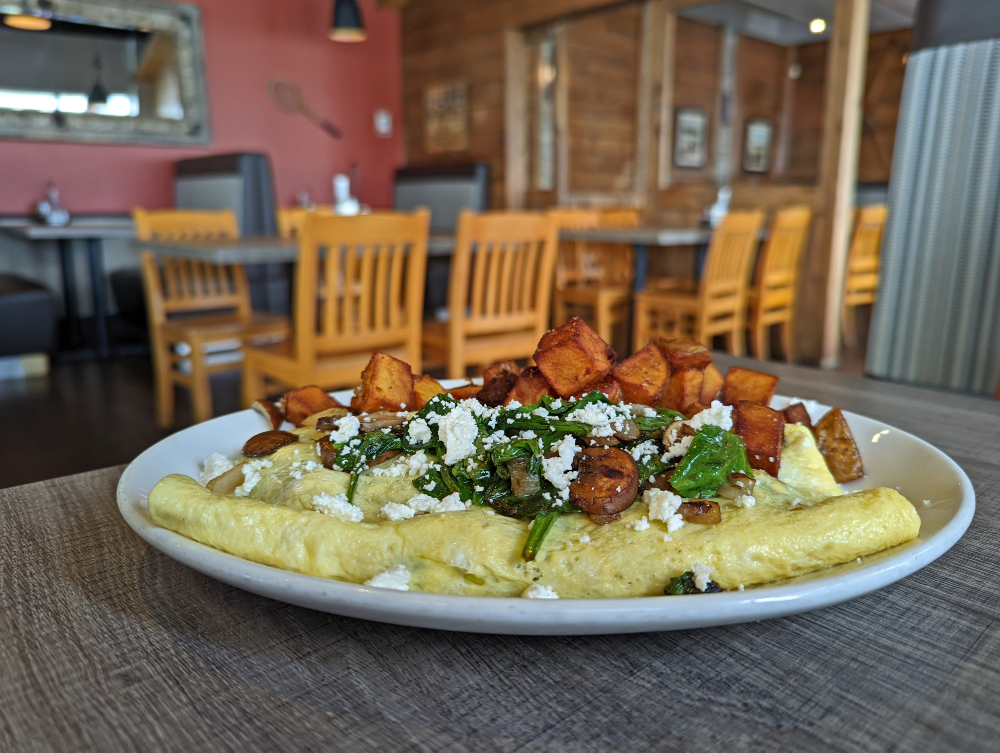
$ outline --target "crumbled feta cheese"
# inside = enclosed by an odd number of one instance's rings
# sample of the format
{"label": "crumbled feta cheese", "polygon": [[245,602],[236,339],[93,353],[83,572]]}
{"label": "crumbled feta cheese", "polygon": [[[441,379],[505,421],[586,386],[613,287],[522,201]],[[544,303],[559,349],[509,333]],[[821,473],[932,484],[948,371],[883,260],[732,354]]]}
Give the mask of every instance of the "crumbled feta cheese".
{"label": "crumbled feta cheese", "polygon": [[543,476],[558,489],[565,489],[568,497],[568,487],[571,481],[578,476],[578,472],[572,470],[573,461],[578,449],[573,435],[568,435],[561,440],[553,444],[552,448],[557,454],[553,457],[542,459]]}
{"label": "crumbled feta cheese", "polygon": [[348,502],[346,494],[340,493],[331,495],[325,492],[313,496],[312,502],[313,509],[318,512],[335,517],[344,522],[361,522],[364,517],[363,511],[358,507]]}
{"label": "crumbled feta cheese", "polygon": [[392,566],[368,580],[364,584],[365,586],[402,591],[408,591],[411,575],[407,568],[403,565],[398,564]]}
{"label": "crumbled feta cheese", "polygon": [[459,492],[455,492],[440,500],[431,512],[439,512],[458,511],[465,510],[469,504],[462,501]]}
{"label": "crumbled feta cheese", "polygon": [[486,508],[484,512],[488,515],[495,515],[495,511],[491,508]]}
{"label": "crumbled feta cheese", "polygon": [[[666,463],[675,458],[682,458],[687,452],[694,438],[695,437],[689,435],[682,437],[667,448],[661,458],[661,462]],[[666,441],[667,435],[665,432],[664,437],[664,441]]]}
{"label": "crumbled feta cheese", "polygon": [[752,507],[755,505],[756,501],[753,495],[741,491],[732,501],[737,507],[746,508]]}
{"label": "crumbled feta cheese", "polygon": [[429,442],[432,438],[432,433],[426,421],[421,418],[414,418],[407,424],[407,437],[410,442],[414,444],[423,444]]}
{"label": "crumbled feta cheese", "polygon": [[639,520],[633,521],[628,523],[626,527],[634,530],[638,532],[646,530],[650,528],[650,525],[646,516],[644,516]]}
{"label": "crumbled feta cheese", "polygon": [[520,402],[516,400],[511,400],[505,407],[506,409],[511,411],[516,410],[523,407]]}
{"label": "crumbled feta cheese", "polygon": [[664,544],[673,540],[671,536],[668,534],[664,534],[663,538]]}
{"label": "crumbled feta cheese", "polygon": [[738,587],[738,591],[742,592],[746,589],[745,588],[744,584],[740,583]]}
{"label": "crumbled feta cheese", "polygon": [[707,588],[709,584],[711,574],[714,572],[714,568],[705,565],[699,562],[695,562],[690,569],[693,576],[694,584],[700,591],[704,592]]}
{"label": "crumbled feta cheese", "polygon": [[641,462],[644,458],[654,455],[658,451],[657,448],[656,443],[651,440],[647,440],[631,448],[630,453],[637,463]]}
{"label": "crumbled feta cheese", "polygon": [[550,412],[542,406],[537,407],[531,414],[542,418],[546,418],[550,416]]}
{"label": "crumbled feta cheese", "polygon": [[591,539],[588,535],[585,534],[579,538],[579,543],[583,544],[587,544],[590,543]]}
{"label": "crumbled feta cheese", "polygon": [[925,506],[929,506],[932,504],[930,500],[925,499],[924,501],[923,499],[923,505]]}
{"label": "crumbled feta cheese", "polygon": [[803,506],[802,502],[800,498],[794,498],[790,504],[790,509],[795,509]]}
{"label": "crumbled feta cheese", "polygon": [[236,488],[234,492],[235,496],[245,497],[249,495],[260,480],[261,476],[260,471],[273,465],[271,461],[266,458],[259,458],[245,462],[242,467],[243,468],[244,480],[243,484]]}
{"label": "crumbled feta cheese", "polygon": [[546,586],[539,584],[532,584],[522,593],[521,597],[531,599],[558,599],[558,596],[551,586]]}
{"label": "crumbled feta cheese", "polygon": [[330,435],[330,441],[334,443],[343,443],[356,437],[360,429],[360,422],[358,418],[352,414],[348,414],[337,421],[336,428]]}
{"label": "crumbled feta cheese", "polygon": [[528,429],[529,430],[522,430],[519,435],[519,438],[522,439],[528,440],[537,438],[537,434],[532,430]]}
{"label": "crumbled feta cheese", "polygon": [[666,522],[668,531],[672,533],[684,525],[683,519],[677,511],[684,500],[678,495],[668,490],[648,489],[643,494],[643,500],[649,508],[649,519]]}
{"label": "crumbled feta cheese", "polygon": [[632,404],[628,406],[631,414],[634,418],[636,416],[647,417],[655,417],[659,415],[655,409],[649,406],[638,404]]}
{"label": "crumbled feta cheese", "polygon": [[731,430],[733,426],[732,417],[732,407],[727,405],[723,405],[719,400],[714,400],[709,408],[703,410],[684,423],[696,430],[707,425],[715,425],[725,430]]}
{"label": "crumbled feta cheese", "polygon": [[604,437],[614,435],[616,431],[621,431],[624,427],[624,421],[628,419],[630,414],[627,408],[620,408],[614,404],[592,403],[571,412],[567,416],[568,420],[586,423],[593,427],[589,436],[594,437]]}
{"label": "crumbled feta cheese", "polygon": [[861,557],[857,557],[859,558],[856,558],[856,562],[859,564],[863,563],[862,562],[862,558]]}
{"label": "crumbled feta cheese", "polygon": [[201,473],[199,477],[199,482],[202,486],[206,486],[209,481],[216,478],[234,467],[234,462],[228,457],[220,453],[213,453],[205,459]]}
{"label": "crumbled feta cheese", "polygon": [[472,413],[467,407],[460,405],[439,420],[439,437],[446,447],[446,453],[442,459],[445,464],[452,465],[475,454],[476,450],[475,442],[478,435],[478,428],[475,418]]}
{"label": "crumbled feta cheese", "polygon": [[406,404],[402,402],[400,404],[399,403],[401,411],[406,409]]}
{"label": "crumbled feta cheese", "polygon": [[381,508],[380,512],[381,516],[389,520],[394,521],[403,520],[413,518],[416,513],[413,507],[406,504],[394,503],[389,503]]}

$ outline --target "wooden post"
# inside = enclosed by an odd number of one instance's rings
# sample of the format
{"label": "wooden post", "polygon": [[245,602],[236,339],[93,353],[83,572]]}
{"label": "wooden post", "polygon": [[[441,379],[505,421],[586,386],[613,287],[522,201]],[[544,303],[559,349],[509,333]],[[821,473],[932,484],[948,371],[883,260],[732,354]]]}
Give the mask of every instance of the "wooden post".
{"label": "wooden post", "polygon": [[524,32],[516,29],[509,29],[504,32],[505,81],[504,106],[505,128],[504,150],[505,164],[505,191],[506,209],[523,209],[528,188],[528,172],[527,91],[527,67],[530,56]]}
{"label": "wooden post", "polygon": [[852,221],[858,164],[870,9],[870,0],[836,0],[827,63],[825,112],[812,243],[806,260],[796,324],[799,352],[806,361],[819,362],[823,368],[835,368],[839,362],[843,287]]}
{"label": "wooden post", "polygon": [[[653,94],[658,98],[658,106],[655,112],[654,132],[655,138],[654,152],[656,159],[651,161],[657,168],[654,180],[649,181],[649,196],[646,203],[647,208],[655,210],[656,204],[657,192],[670,186],[671,178],[673,131],[673,105],[674,71],[677,16],[675,10],[664,3],[654,16],[654,24],[658,23],[659,43],[658,60],[655,54],[653,60],[654,70],[660,71]],[[654,25],[654,34],[658,26]]]}

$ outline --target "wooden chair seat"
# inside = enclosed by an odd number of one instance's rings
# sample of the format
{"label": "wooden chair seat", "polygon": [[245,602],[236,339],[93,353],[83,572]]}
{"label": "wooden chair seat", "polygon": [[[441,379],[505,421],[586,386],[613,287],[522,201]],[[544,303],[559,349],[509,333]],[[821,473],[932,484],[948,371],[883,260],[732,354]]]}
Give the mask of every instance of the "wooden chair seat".
{"label": "wooden chair seat", "polygon": [[479,214],[464,210],[459,217],[449,285],[449,321],[445,323],[425,323],[422,341],[424,352],[430,363],[445,363],[448,378],[464,378],[469,367],[481,367],[500,360],[530,358],[536,349],[538,341],[548,328],[549,312],[557,250],[557,226],[550,216],[532,213],[492,212]]}
{"label": "wooden chair seat", "polygon": [[[561,241],[553,301],[553,324],[558,326],[577,315],[588,322],[606,342],[613,343],[615,326],[627,324],[630,313],[632,274],[633,275],[632,247],[625,244],[599,244],[580,241]],[[634,209],[616,210],[553,210],[550,214],[561,229],[635,227],[639,220],[639,211]]]}
{"label": "wooden chair seat", "polygon": [[[244,347],[255,341],[289,337],[288,318],[251,312],[249,289],[244,269],[239,265],[218,266],[181,259],[158,259],[145,252],[142,256],[143,281],[148,313],[155,380],[157,420],[161,427],[170,427],[174,421],[174,385],[179,384],[191,390],[193,418],[197,423],[213,416],[209,376],[217,372],[241,368]],[[133,212],[138,240],[208,240],[238,238],[239,233],[234,212],[165,211],[151,212],[138,208]],[[231,345],[210,354],[208,344]],[[183,343],[191,347],[187,353],[177,352],[176,346]]]}
{"label": "wooden chair seat", "polygon": [[748,292],[748,312],[747,323],[753,355],[759,359],[767,359],[770,353],[770,327],[779,325],[786,361],[794,360],[794,337],[793,329],[801,258],[808,237],[813,211],[807,206],[796,206],[776,211],[761,255],[753,288]]}
{"label": "wooden chair seat", "polygon": [[728,351],[734,355],[743,355],[748,282],[763,218],[762,212],[733,212],[728,214],[713,235],[707,254],[702,278],[694,291],[690,285],[678,285],[664,289],[653,286],[634,294],[634,311],[633,350],[637,350],[656,337],[676,338],[681,337],[693,338],[711,347],[713,338],[718,335],[725,337]]}
{"label": "wooden chair seat", "polygon": [[374,350],[380,350],[408,362],[418,371],[421,360],[421,328],[429,215],[426,209],[410,213],[392,213],[347,217],[310,213],[302,219],[299,259],[296,264],[293,338],[290,342],[247,348],[243,375],[242,396],[245,406],[270,394],[270,384],[286,389],[314,383],[325,389],[355,387]]}

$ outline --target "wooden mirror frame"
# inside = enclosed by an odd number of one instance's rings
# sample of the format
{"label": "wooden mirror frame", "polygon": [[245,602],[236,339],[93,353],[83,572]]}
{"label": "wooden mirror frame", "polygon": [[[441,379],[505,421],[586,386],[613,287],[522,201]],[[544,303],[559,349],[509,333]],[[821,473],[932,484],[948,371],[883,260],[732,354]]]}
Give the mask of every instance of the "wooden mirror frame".
{"label": "wooden mirror frame", "polygon": [[[178,66],[181,83],[181,99],[185,116],[179,120],[143,117],[122,118],[86,113],[60,113],[59,124],[52,113],[0,109],[0,137],[40,141],[174,145],[207,145],[211,143],[208,100],[204,67],[204,47],[200,9],[193,5],[143,0],[139,2],[119,0],[59,0],[52,13],[52,18],[108,27],[131,28],[170,33],[176,36]],[[17,12],[24,6],[28,12],[38,11],[38,0],[32,0],[14,5],[12,0],[0,0],[0,12]]]}

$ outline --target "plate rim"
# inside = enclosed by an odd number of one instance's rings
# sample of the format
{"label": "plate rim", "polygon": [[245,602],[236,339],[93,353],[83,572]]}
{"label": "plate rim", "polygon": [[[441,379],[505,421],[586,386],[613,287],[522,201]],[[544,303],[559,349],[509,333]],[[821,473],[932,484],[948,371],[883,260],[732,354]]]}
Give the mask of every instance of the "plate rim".
{"label": "plate rim", "polygon": [[[163,439],[142,452],[125,469],[115,490],[119,511],[131,529],[150,546],[183,565],[221,582],[273,599],[334,614],[410,626],[478,633],[542,635],[610,634],[697,628],[776,618],[827,607],[871,593],[916,572],[947,552],[969,528],[975,511],[975,491],[966,473],[952,458],[929,442],[877,419],[844,410],[849,423],[852,417],[873,421],[935,452],[958,477],[961,498],[957,509],[940,530],[875,563],[809,581],[713,594],[582,599],[534,600],[515,597],[472,596],[393,591],[294,572],[240,558],[156,525],[149,516],[145,501],[137,491],[133,500],[132,479],[141,464],[157,454],[159,446],[183,433],[204,427],[207,422],[190,426]],[[216,420],[254,412],[249,409],[211,419]],[[789,399],[776,394],[775,400]]]}

